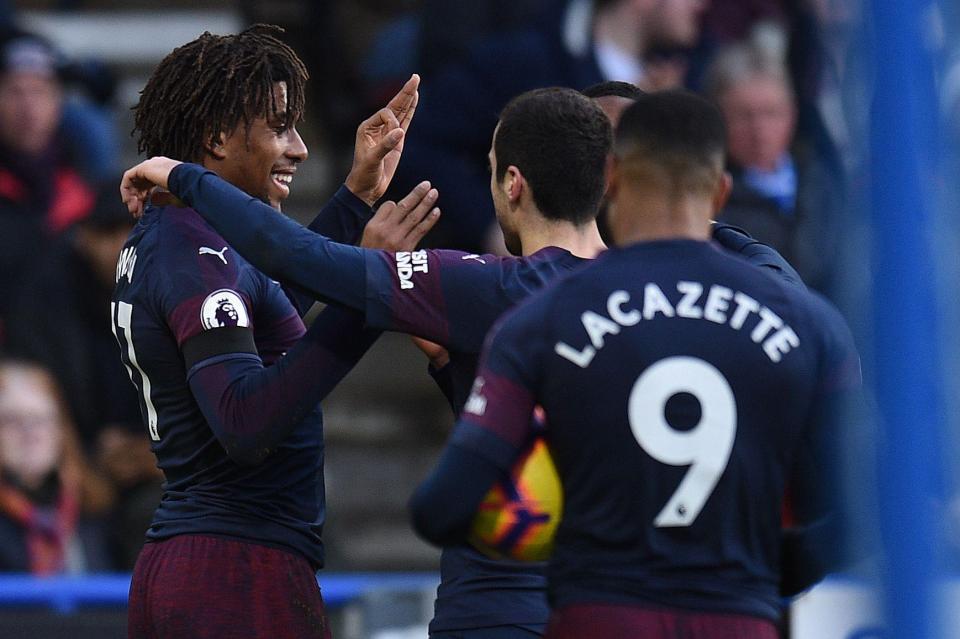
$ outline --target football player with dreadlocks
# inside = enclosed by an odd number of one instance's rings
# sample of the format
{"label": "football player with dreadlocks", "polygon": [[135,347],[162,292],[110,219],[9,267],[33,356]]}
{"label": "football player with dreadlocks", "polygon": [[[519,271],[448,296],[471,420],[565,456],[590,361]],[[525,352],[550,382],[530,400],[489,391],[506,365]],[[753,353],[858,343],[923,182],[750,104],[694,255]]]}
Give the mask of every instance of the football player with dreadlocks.
{"label": "football player with dreadlocks", "polygon": [[[338,308],[325,309],[308,331],[300,317],[310,304],[257,271],[191,209],[156,195],[120,253],[111,311],[122,357],[140,394],[141,409],[157,460],[166,477],[163,494],[133,574],[129,604],[130,638],[330,637],[315,571],[324,563],[321,531],[325,515],[321,400],[365,352],[378,334],[364,329],[360,314]],[[298,166],[308,155],[296,126],[303,113],[307,71],[294,52],[278,39],[280,29],[258,24],[235,36],[204,35],[170,53],[153,72],[135,109],[135,131],[141,153],[190,158],[276,210],[287,196]],[[404,135],[416,107],[418,78],[414,75],[389,105],[359,126],[353,170],[311,228],[343,242],[355,242],[397,167]],[[387,247],[411,249],[436,219],[436,191],[423,184],[397,205],[385,203],[376,216],[388,219]]]}

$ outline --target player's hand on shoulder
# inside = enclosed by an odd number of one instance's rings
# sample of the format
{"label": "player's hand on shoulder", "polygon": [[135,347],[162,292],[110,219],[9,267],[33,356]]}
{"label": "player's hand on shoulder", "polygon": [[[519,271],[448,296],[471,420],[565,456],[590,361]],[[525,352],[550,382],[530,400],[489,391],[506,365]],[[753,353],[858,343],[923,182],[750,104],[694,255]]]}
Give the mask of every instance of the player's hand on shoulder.
{"label": "player's hand on shoulder", "polygon": [[387,201],[381,204],[373,218],[366,225],[361,242],[361,247],[384,249],[394,251],[413,251],[420,241],[439,219],[441,211],[435,205],[439,195],[437,190],[432,188],[429,182],[425,181],[416,186],[410,193],[398,202]]}
{"label": "player's hand on shoulder", "polygon": [[420,78],[414,73],[388,104],[358,126],[356,136],[353,165],[345,183],[352,193],[372,206],[386,191],[395,173],[403,148],[403,141],[414,115],[419,98],[418,90]]}
{"label": "player's hand on shoulder", "polygon": [[711,225],[711,231],[712,239],[725,248],[731,251],[740,253],[746,245],[756,243],[756,241],[751,235],[741,228],[728,224],[714,221]]}
{"label": "player's hand on shoulder", "polygon": [[167,188],[170,172],[182,162],[161,156],[157,156],[144,161],[129,169],[123,174],[120,187],[121,198],[132,215],[138,218],[142,215],[145,204],[151,193],[156,187]]}

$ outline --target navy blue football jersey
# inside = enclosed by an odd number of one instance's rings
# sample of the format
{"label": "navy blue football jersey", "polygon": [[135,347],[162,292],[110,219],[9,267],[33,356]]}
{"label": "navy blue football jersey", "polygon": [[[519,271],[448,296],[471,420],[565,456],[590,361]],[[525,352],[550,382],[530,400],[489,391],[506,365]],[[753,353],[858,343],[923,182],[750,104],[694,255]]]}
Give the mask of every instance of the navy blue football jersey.
{"label": "navy blue football jersey", "polygon": [[[370,328],[405,332],[439,343],[450,351],[450,363],[444,373],[449,384],[446,390],[455,413],[459,414],[470,392],[484,338],[497,319],[509,309],[553,281],[577,270],[589,261],[552,246],[525,258],[470,254],[445,249],[394,253],[339,245],[287,219],[266,213],[266,206],[201,167],[184,163],[172,170],[169,180],[169,189],[193,207],[263,271],[322,300],[337,303],[362,311]],[[441,580],[432,631],[450,630],[509,624],[545,625],[549,612],[543,592],[546,584],[542,565],[489,559],[467,544],[444,548],[441,564]],[[766,267],[785,264],[774,251],[752,244],[751,259]]]}
{"label": "navy blue football jersey", "polygon": [[323,434],[318,400],[359,358],[376,337],[362,330],[362,317],[342,309],[326,309],[307,335],[301,317],[280,285],[255,269],[191,209],[149,207],[127,241],[119,257],[111,312],[121,356],[140,395],[141,410],[158,464],[165,476],[162,498],[146,536],[151,541],[185,533],[223,535],[296,551],[319,567],[324,560],[320,536],[324,519]]}
{"label": "navy blue football jersey", "polygon": [[[819,297],[783,283],[704,242],[681,240],[645,243],[611,251],[513,310],[494,332],[450,445],[477,455],[503,469],[509,468],[530,437],[530,412],[539,403],[547,416],[546,437],[564,487],[564,511],[548,573],[550,603],[556,607],[577,603],[648,604],[780,618],[779,579],[782,499],[795,463],[828,459],[818,447],[836,428],[827,409],[835,399],[860,386],[859,363],[849,332],[837,312]],[[815,495],[793,494],[801,502]],[[814,464],[804,472],[818,473]]]}

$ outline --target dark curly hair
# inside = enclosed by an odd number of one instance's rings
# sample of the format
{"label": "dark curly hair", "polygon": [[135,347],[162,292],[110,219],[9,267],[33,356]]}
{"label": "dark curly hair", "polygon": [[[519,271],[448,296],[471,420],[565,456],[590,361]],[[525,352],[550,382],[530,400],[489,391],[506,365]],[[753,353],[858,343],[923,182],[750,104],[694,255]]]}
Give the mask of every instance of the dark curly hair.
{"label": "dark curly hair", "polygon": [[161,61],[141,92],[139,102],[134,107],[134,128],[131,134],[137,136],[138,151],[149,156],[163,155],[181,160],[199,162],[203,157],[206,147],[219,140],[221,133],[232,133],[240,124],[247,128],[255,119],[278,113],[274,84],[285,81],[287,89],[286,108],[282,115],[285,126],[291,126],[302,118],[308,74],[303,63],[291,48],[277,38],[284,30],[273,25],[255,24],[239,34],[222,36],[204,33],[196,39],[174,50]]}

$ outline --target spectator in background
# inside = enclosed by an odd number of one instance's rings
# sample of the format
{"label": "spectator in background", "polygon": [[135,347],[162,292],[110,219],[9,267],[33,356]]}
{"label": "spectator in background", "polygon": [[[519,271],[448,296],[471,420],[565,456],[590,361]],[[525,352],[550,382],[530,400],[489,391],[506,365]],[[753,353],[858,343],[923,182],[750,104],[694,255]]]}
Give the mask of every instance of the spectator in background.
{"label": "spectator in background", "polygon": [[[396,94],[413,72],[429,80],[438,69],[463,57],[475,43],[497,32],[525,28],[545,12],[546,7],[561,8],[570,0],[482,0],[474,2],[451,2],[447,0],[343,0],[298,3],[294,12],[281,4],[242,0],[239,4],[245,23],[269,23],[282,25],[292,46],[303,53],[303,58],[313,77],[322,77],[324,82],[308,84],[310,110],[308,117],[318,119],[327,163],[327,180],[337,185],[350,167],[353,156],[355,125]],[[310,147],[309,129],[304,139]]]}
{"label": "spectator in background", "polygon": [[813,146],[796,137],[797,112],[792,88],[782,59],[774,52],[749,43],[730,45],[721,51],[707,72],[706,91],[719,105],[727,124],[728,168],[734,179],[733,191],[718,220],[743,228],[758,240],[775,248],[793,265],[808,285],[825,293],[830,287],[844,202],[844,182],[816,152]]}
{"label": "spectator in background", "polygon": [[102,184],[91,214],[74,225],[38,260],[20,285],[8,321],[8,349],[11,354],[41,362],[56,376],[75,421],[83,448],[96,460],[99,470],[110,479],[118,496],[111,532],[117,567],[131,570],[160,494],[161,474],[154,461],[147,432],[142,425],[136,392],[117,354],[117,342],[111,331],[110,303],[118,254],[134,222],[117,196],[115,181]]}
{"label": "spectator in background", "polygon": [[39,257],[17,285],[9,316],[7,350],[13,355],[39,361],[51,370],[62,387],[82,443],[88,449],[92,449],[103,427],[111,423],[132,423],[140,430],[140,417],[138,399],[121,362],[116,358],[117,344],[110,328],[110,303],[118,254],[134,222],[117,196],[115,183],[104,183],[100,189],[91,213],[58,238],[49,249]]}
{"label": "spectator in background", "polygon": [[102,521],[97,521],[109,505],[110,495],[108,487],[87,465],[74,435],[53,377],[40,366],[20,361],[0,360],[0,570],[48,574],[108,569],[102,536]]}
{"label": "spectator in background", "polygon": [[703,22],[704,38],[716,43],[727,44],[739,41],[749,37],[752,30],[758,23],[771,21],[785,25],[787,20],[786,0],[712,0],[709,7],[705,12]]}
{"label": "spectator in background", "polygon": [[703,89],[704,75],[707,67],[721,48],[750,39],[758,29],[774,28],[779,30],[785,39],[791,24],[791,12],[787,9],[795,3],[790,0],[712,0],[703,16],[701,37],[694,51],[692,51],[690,68],[686,81],[687,86],[695,90]]}
{"label": "spectator in background", "polygon": [[796,92],[798,105],[798,131],[818,149],[818,153],[831,163],[834,170],[845,174],[849,182],[862,182],[864,173],[873,75],[882,71],[871,68],[869,29],[864,27],[859,0],[800,0],[791,4],[791,26],[788,65]]}
{"label": "spectator in background", "polygon": [[486,154],[500,110],[513,97],[529,89],[554,85],[580,89],[603,80],[620,80],[642,85],[644,81],[643,55],[650,49],[670,45],[692,46],[698,37],[699,17],[706,0],[597,0],[593,2],[573,0],[541,27],[493,35],[474,46],[464,60],[451,63],[422,86],[419,121],[406,144],[405,157],[393,186],[403,192],[426,177],[443,193],[444,210],[450,211],[438,224],[434,243],[471,250],[482,250],[502,245],[502,240],[482,246],[478,238],[497,237],[489,191]]}
{"label": "spectator in background", "polygon": [[63,97],[58,58],[52,47],[39,37],[14,30],[0,35],[0,330],[8,312],[13,286],[36,266],[36,257],[53,237],[89,213],[94,199],[94,192],[81,174],[80,166],[60,135],[59,124],[61,120]]}

